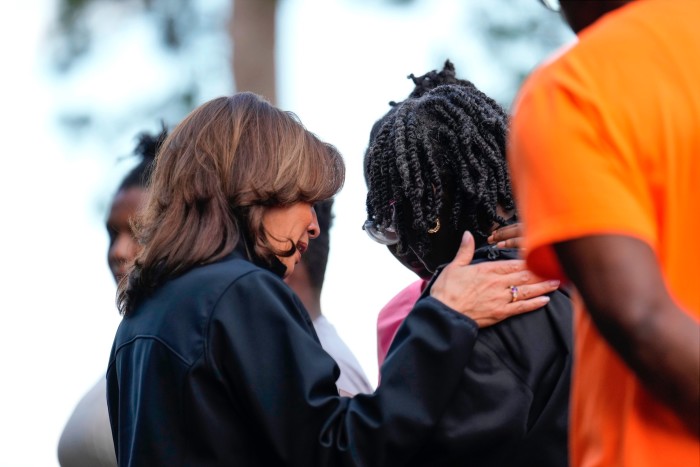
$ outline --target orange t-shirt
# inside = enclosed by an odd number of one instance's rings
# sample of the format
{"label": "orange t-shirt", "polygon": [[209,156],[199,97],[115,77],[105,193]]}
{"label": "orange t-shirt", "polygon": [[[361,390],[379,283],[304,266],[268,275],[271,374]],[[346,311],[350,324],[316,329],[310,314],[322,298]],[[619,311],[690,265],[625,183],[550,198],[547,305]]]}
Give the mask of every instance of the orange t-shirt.
{"label": "orange t-shirt", "polygon": [[[563,275],[551,248],[553,243],[595,234],[618,234],[632,236],[648,243],[657,254],[669,290],[681,308],[697,318],[700,314],[700,245],[696,245],[700,229],[700,105],[700,0],[638,0],[610,13],[580,34],[578,44],[534,72],[523,88],[515,106],[509,145],[509,157],[517,201],[526,226],[527,262],[535,272],[548,277]],[[653,397],[602,338],[586,313],[579,310],[575,327],[576,354],[572,394],[571,433],[572,464],[577,467],[604,466],[700,466],[700,444],[671,411]]]}

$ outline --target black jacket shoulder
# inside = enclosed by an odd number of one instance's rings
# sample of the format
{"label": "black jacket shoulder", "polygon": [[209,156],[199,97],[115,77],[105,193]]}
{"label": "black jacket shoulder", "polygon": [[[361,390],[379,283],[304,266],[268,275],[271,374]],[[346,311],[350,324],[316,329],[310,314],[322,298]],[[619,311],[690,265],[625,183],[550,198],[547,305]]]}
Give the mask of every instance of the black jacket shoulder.
{"label": "black jacket shoulder", "polygon": [[475,323],[428,296],[419,301],[405,322],[401,348],[382,370],[382,386],[373,395],[359,395],[352,399],[339,396],[335,383],[339,371],[333,359],[321,348],[308,316],[298,298],[279,277],[234,254],[220,262],[197,267],[163,285],[122,321],[116,334],[107,374],[108,408],[118,462],[122,466],[355,466],[405,466],[434,428],[459,383],[461,374],[476,339]]}
{"label": "black jacket shoulder", "polygon": [[[433,437],[414,464],[424,466],[451,466],[458,465],[559,467],[568,465],[568,427],[570,379],[572,360],[572,304],[569,295],[563,289],[551,293],[548,305],[538,310],[507,319],[493,326],[481,329],[472,353],[464,370],[462,380]],[[476,251],[473,263],[517,258],[515,251],[484,247]]]}

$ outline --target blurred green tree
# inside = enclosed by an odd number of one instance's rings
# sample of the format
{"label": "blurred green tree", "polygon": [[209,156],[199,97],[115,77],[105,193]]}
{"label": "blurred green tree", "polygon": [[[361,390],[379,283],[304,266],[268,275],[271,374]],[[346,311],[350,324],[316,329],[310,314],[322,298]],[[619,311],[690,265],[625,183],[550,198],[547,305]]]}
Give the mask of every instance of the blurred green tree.
{"label": "blurred green tree", "polygon": [[[215,79],[229,83],[233,81],[237,90],[248,90],[262,95],[276,103],[274,50],[275,40],[275,17],[278,0],[223,0],[215,1],[179,0],[57,0],[58,6],[50,43],[49,56],[54,70],[61,76],[68,76],[83,70],[80,66],[95,58],[96,46],[107,39],[117,40],[130,27],[145,20],[156,33],[161,50],[173,65],[171,79],[163,80],[161,92],[118,112],[102,118],[106,109],[91,109],[89,103],[73,103],[61,109],[59,118],[64,128],[71,129],[78,134],[85,134],[89,128],[91,134],[103,134],[109,139],[140,122],[162,118],[171,123],[178,121],[201,100],[202,88]],[[126,64],[133,67],[134,82],[138,81],[139,73],[149,71],[137,69],[139,65]]]}
{"label": "blurred green tree", "polygon": [[[235,90],[248,90],[264,95],[273,103],[277,102],[276,81],[278,76],[275,64],[276,14],[281,0],[59,0],[51,56],[57,71],[67,74],[92,52],[95,39],[119,33],[126,23],[145,19],[156,26],[160,44],[175,63],[177,79],[162,85],[173,89],[148,102],[140,102],[124,116],[110,116],[111,122],[130,121],[153,117],[177,121],[201,100],[201,88],[215,76],[222,80],[225,74]],[[448,57],[454,62],[461,77],[470,79],[504,105],[508,106],[524,78],[536,63],[572,37],[558,17],[545,9],[535,0],[444,0],[464,24],[463,30],[452,40],[434,51],[436,68]],[[64,111],[62,118],[64,123],[75,129],[95,128],[94,112],[82,108]],[[341,0],[348,3],[372,5],[391,5],[402,8],[409,8],[424,0]]]}
{"label": "blurred green tree", "polygon": [[[276,102],[274,53],[275,45],[275,17],[278,0],[228,0],[220,5],[229,7],[230,13],[220,8],[215,17],[220,20],[220,12],[228,15],[229,21],[214,23],[213,18],[204,16],[201,2],[189,0],[59,0],[55,32],[56,46],[53,52],[54,63],[59,71],[67,71],[90,51],[95,36],[106,32],[103,27],[104,15],[110,6],[118,8],[118,14],[122,16],[136,16],[145,13],[158,27],[161,44],[165,50],[176,53],[185,53],[187,44],[213,27],[225,26],[232,43],[231,70],[238,90],[247,90],[262,94],[272,102]],[[191,91],[182,94],[186,105],[191,105]]]}
{"label": "blurred green tree", "polygon": [[[63,129],[69,130],[72,137],[97,137],[111,146],[116,138],[128,134],[130,138],[145,128],[156,127],[161,119],[170,124],[178,121],[200,101],[202,87],[208,76],[222,77],[221,40],[225,23],[222,14],[227,4],[207,6],[202,2],[186,0],[57,0],[56,17],[47,43],[48,59],[63,84],[77,82],[86,87],[101,88],[99,92],[115,92],[115,84],[124,84],[135,91],[133,100],[106,105],[82,94],[81,98],[67,101],[59,106],[58,117]],[[121,46],[133,38],[133,31],[148,29],[153,37],[143,34],[136,38],[144,43],[129,47],[130,58],[119,62],[121,69],[114,70],[111,76],[100,75],[99,67],[106,68],[110,58],[103,55],[114,53],[118,47],[105,47],[109,43]],[[162,75],[157,84],[157,92],[142,89],[141,83],[152,79],[153,72],[150,65]],[[216,52],[203,52],[202,47],[213,43],[220,44]],[[157,63],[150,48],[160,49],[162,59]]]}
{"label": "blurred green tree", "polygon": [[[506,107],[510,106],[523,81],[527,77],[534,67],[575,37],[559,16],[543,7],[537,0],[489,0],[487,1],[470,1],[470,13],[465,16],[464,35],[476,36],[479,41],[478,54],[480,59],[468,64],[467,57],[459,56],[457,61],[465,64],[458,71],[482,77],[479,86]],[[465,36],[461,43],[466,43],[470,40]]]}
{"label": "blurred green tree", "polygon": [[[459,77],[473,81],[480,88],[508,109],[523,81],[536,65],[560,47],[575,38],[573,34],[558,15],[545,8],[536,0],[343,0],[347,2],[392,5],[400,7],[412,7],[418,4],[432,1],[435,8],[444,5],[453,10],[455,17],[459,17],[463,26],[450,41],[442,44],[433,52],[434,68],[440,68],[447,57],[455,63]],[[417,74],[422,70],[412,70]]]}

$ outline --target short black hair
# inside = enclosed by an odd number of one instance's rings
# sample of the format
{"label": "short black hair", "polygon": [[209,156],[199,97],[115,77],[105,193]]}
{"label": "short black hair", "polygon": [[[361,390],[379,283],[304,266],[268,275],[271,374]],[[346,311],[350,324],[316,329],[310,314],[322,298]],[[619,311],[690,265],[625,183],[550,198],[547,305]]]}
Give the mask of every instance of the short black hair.
{"label": "short black hair", "polygon": [[142,132],[137,137],[137,144],[132,153],[141,159],[136,166],[130,170],[120,184],[117,192],[129,189],[135,187],[142,188],[146,188],[151,173],[153,169],[155,159],[159,149],[167,137],[168,131],[164,123],[162,123],[161,131],[157,133]]}
{"label": "short black hair", "polygon": [[326,200],[317,202],[314,205],[320,230],[319,236],[309,242],[308,248],[302,256],[301,261],[305,266],[308,274],[310,285],[316,290],[320,292],[324,283],[330,246],[330,240],[329,231],[333,222],[333,215],[332,210],[335,199],[331,198]]}
{"label": "short black hair", "polygon": [[505,156],[508,116],[504,109],[469,81],[456,78],[453,65],[448,60],[440,73],[434,70],[419,77],[409,74],[416,86],[407,99],[399,103],[389,103],[393,106],[373,127],[365,157],[365,174],[368,185],[367,208],[368,218],[383,226],[394,224],[399,235],[398,254],[407,254],[410,234],[412,248],[421,256],[427,254],[429,245],[428,230],[435,226],[445,202],[450,210],[452,226],[459,231],[468,230],[474,235],[477,244],[484,243],[495,223],[501,225],[507,222],[495,211],[499,205],[506,210],[515,210],[515,205]]}

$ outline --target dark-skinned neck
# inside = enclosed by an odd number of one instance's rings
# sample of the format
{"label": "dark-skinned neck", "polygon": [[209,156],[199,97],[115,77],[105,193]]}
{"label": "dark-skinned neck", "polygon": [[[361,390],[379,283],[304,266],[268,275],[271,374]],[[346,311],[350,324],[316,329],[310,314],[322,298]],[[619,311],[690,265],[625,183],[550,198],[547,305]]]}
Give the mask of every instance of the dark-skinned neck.
{"label": "dark-skinned neck", "polygon": [[565,19],[575,33],[578,34],[583,30],[594,23],[606,14],[623,6],[636,0],[602,0],[592,1],[570,0],[561,0],[562,11]]}

